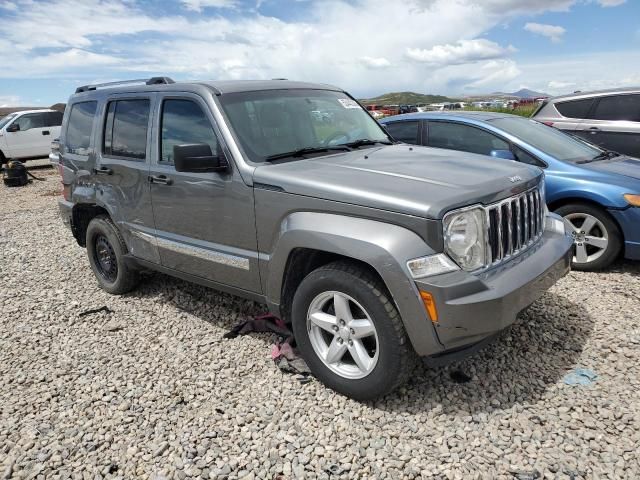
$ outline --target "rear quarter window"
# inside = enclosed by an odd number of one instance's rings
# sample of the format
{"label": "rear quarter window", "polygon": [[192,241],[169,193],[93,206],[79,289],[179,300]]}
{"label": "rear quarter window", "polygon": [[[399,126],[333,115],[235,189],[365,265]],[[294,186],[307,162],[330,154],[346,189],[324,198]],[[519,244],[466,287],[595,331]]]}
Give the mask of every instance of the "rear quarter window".
{"label": "rear quarter window", "polygon": [[89,101],[76,103],[72,105],[67,126],[64,144],[67,152],[79,155],[89,155],[89,150],[93,123],[97,107],[97,101]]}
{"label": "rear quarter window", "polygon": [[568,118],[585,119],[590,110],[594,100],[590,98],[591,99],[584,99],[561,102],[555,104],[555,107],[561,115]]}
{"label": "rear quarter window", "polygon": [[386,129],[395,140],[410,144],[418,144],[419,121],[397,121],[386,124]]}

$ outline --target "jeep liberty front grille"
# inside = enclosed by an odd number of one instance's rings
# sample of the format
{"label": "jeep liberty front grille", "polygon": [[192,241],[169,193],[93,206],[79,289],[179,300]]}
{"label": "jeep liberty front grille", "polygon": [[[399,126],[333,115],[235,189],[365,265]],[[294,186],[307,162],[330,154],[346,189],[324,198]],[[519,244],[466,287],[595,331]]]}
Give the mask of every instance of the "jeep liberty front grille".
{"label": "jeep liberty front grille", "polygon": [[544,216],[545,212],[544,197],[539,186],[521,194],[511,197],[489,206],[485,207],[488,228],[487,243],[488,266],[493,266],[529,248],[541,237],[544,229]]}

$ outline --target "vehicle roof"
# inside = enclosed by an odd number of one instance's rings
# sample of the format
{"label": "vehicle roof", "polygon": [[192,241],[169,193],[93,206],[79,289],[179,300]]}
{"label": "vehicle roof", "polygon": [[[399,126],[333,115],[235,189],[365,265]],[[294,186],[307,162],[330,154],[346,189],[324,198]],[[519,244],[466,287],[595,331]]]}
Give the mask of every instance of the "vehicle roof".
{"label": "vehicle roof", "polygon": [[398,120],[413,119],[437,119],[460,120],[471,119],[479,121],[487,121],[499,118],[517,117],[517,115],[495,112],[471,111],[443,111],[441,112],[435,111],[429,112],[419,112],[386,117],[380,121],[386,122]]}
{"label": "vehicle roof", "polygon": [[241,80],[199,81],[187,81],[168,83],[160,83],[148,85],[143,83],[134,83],[141,81],[131,80],[132,84],[107,85],[96,85],[97,88],[92,88],[73,94],[83,96],[91,96],[99,94],[146,92],[159,91],[176,91],[206,87],[212,90],[217,95],[221,95],[242,92],[273,90],[310,89],[319,90],[344,91],[336,86],[314,83],[275,79],[273,80]]}
{"label": "vehicle roof", "polygon": [[9,115],[23,114],[34,113],[51,112],[55,112],[56,110],[45,108],[41,109],[39,109],[23,110],[11,112],[6,115]]}
{"label": "vehicle roof", "polygon": [[583,98],[587,98],[593,96],[599,96],[611,94],[615,94],[640,93],[640,87],[626,87],[624,88],[614,88],[598,90],[588,91],[582,91],[553,97],[548,100],[551,102],[553,102],[561,100],[565,100]]}

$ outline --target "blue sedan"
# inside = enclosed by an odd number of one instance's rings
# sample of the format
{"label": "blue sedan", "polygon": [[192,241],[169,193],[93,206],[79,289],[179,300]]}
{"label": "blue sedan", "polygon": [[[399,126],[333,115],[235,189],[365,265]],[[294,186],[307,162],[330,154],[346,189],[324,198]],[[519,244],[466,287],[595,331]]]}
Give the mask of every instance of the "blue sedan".
{"label": "blue sedan", "polygon": [[605,268],[619,256],[640,261],[640,160],[605,150],[536,121],[518,116],[500,113],[463,111],[465,112],[430,112],[393,116],[380,121],[396,140],[419,145],[458,150],[497,157],[506,161],[517,161],[541,167],[546,171],[546,196],[549,209],[563,216],[572,230],[576,248],[572,266],[579,270],[595,270]]}

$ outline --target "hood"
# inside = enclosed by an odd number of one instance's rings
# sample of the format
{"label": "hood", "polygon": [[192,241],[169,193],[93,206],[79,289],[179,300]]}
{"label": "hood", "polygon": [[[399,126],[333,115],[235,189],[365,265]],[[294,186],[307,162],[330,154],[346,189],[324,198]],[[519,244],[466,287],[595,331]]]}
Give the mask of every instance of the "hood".
{"label": "hood", "polygon": [[537,168],[511,161],[457,151],[405,145],[391,145],[336,154],[332,155],[259,166],[254,173],[254,183],[262,184],[280,188],[289,193],[325,199],[439,220],[448,211],[454,208],[480,203],[489,204],[528,189],[537,184],[542,173]]}
{"label": "hood", "polygon": [[602,173],[608,173],[621,175],[636,180],[640,179],[640,159],[630,157],[623,156],[619,157],[615,157],[609,160],[599,161],[577,165],[582,168]]}

